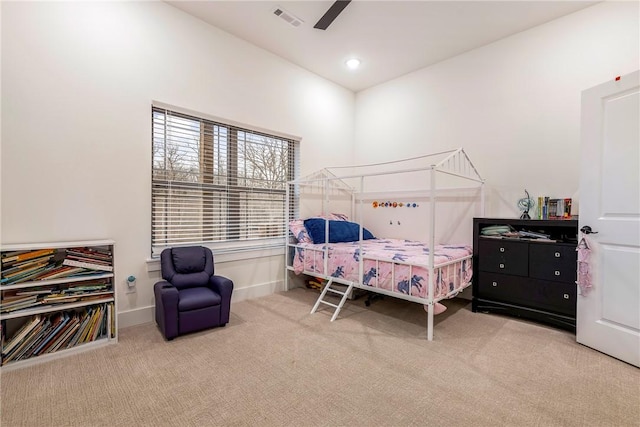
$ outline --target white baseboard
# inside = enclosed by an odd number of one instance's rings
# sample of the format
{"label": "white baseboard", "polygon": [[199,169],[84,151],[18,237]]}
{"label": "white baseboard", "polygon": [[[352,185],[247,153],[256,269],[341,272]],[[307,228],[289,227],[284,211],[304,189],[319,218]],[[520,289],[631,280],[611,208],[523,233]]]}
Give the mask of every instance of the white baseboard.
{"label": "white baseboard", "polygon": [[[267,283],[250,286],[237,289],[234,289],[232,296],[232,305],[231,309],[233,310],[233,303],[239,302],[245,300],[253,299],[270,295],[277,292],[284,290],[284,285],[283,281],[276,281]],[[130,310],[124,311],[118,313],[118,327],[119,329],[146,323],[154,322],[154,311],[155,306],[151,306],[143,307]]]}
{"label": "white baseboard", "polygon": [[154,306],[148,306],[146,307],[138,308],[130,310],[124,311],[118,313],[118,329],[124,328],[141,324],[153,322],[154,320]]}
{"label": "white baseboard", "polygon": [[234,289],[232,297],[232,302],[239,302],[245,300],[253,299],[270,295],[274,293],[279,292],[284,290],[284,281],[275,281],[272,282],[245,287],[238,289]]}

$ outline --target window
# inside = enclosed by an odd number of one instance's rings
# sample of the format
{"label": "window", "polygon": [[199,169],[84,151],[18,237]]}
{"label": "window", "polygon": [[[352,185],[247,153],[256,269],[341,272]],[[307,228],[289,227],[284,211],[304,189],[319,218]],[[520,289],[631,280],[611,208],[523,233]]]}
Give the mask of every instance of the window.
{"label": "window", "polygon": [[298,145],[297,141],[167,110],[153,106],[152,115],[153,163],[152,168],[152,256],[158,256],[165,247],[182,245],[201,244],[208,246],[229,248],[264,247],[270,244],[283,243],[286,202],[286,182],[295,178]]}

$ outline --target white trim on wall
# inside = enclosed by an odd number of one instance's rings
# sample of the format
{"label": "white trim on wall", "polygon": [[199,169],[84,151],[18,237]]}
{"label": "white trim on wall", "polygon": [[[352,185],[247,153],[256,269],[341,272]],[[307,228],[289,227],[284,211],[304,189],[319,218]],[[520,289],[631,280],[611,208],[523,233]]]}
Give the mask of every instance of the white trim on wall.
{"label": "white trim on wall", "polygon": [[[218,252],[214,251],[214,258],[215,264],[259,258],[277,256],[284,256],[284,245],[279,245],[274,247],[268,247],[257,249],[244,250],[240,249],[232,251]],[[160,271],[160,258],[147,258],[146,261],[148,272]]]}
{"label": "white trim on wall", "polygon": [[[233,318],[233,304],[241,301],[258,298],[270,295],[284,290],[284,282],[280,280],[237,289],[234,289],[232,296],[231,314]],[[119,329],[147,323],[154,322],[154,313],[155,305],[150,305],[145,307],[140,307],[132,310],[122,311],[118,313],[118,321]]]}

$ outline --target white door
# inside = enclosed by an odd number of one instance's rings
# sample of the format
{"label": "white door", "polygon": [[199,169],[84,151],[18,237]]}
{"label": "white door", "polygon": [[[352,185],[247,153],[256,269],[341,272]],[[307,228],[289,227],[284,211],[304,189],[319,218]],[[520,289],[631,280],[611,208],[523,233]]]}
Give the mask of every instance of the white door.
{"label": "white door", "polygon": [[578,342],[636,366],[640,366],[640,81],[640,72],[636,72],[584,91],[582,95],[581,148],[581,165],[579,227],[589,226],[598,234],[590,234],[586,237],[591,249],[590,262],[592,288],[584,295],[579,295],[577,301],[577,338]]}

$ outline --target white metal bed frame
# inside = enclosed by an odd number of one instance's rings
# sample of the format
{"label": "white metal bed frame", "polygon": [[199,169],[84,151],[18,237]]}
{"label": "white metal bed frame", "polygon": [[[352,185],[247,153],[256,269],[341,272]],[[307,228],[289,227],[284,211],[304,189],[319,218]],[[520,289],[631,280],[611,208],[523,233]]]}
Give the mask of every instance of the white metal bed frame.
{"label": "white metal bed frame", "polygon": [[[323,212],[328,212],[330,186],[351,193],[352,212],[358,199],[359,208],[356,222],[360,223],[360,253],[362,253],[362,239],[363,235],[362,214],[363,191],[365,178],[411,172],[428,172],[430,177],[428,190],[429,198],[428,220],[429,232],[429,248],[436,248],[436,191],[457,190],[475,188],[480,188],[480,216],[484,215],[484,182],[462,147],[458,149],[435,153],[409,159],[376,164],[345,167],[353,169],[372,166],[402,164],[418,159],[433,159],[437,157],[439,161],[428,166],[403,168],[380,172],[361,174],[337,175],[330,172],[329,167],[308,177],[287,182],[286,200],[291,200],[299,186],[308,185],[318,185],[323,192],[322,207]],[[353,287],[423,304],[427,307],[427,340],[433,341],[434,304],[443,299],[451,298],[470,285],[470,281],[441,297],[434,297],[436,274],[439,269],[453,268],[464,260],[471,259],[472,255],[445,263],[434,265],[434,250],[429,250],[428,265],[417,265],[399,261],[379,260],[364,255],[359,258],[359,278],[363,277],[364,259],[391,263],[393,272],[396,265],[409,265],[411,278],[411,267],[424,267],[429,273],[428,287],[426,298],[404,294],[360,283],[305,270],[303,273],[328,280],[311,312],[313,314],[322,302],[336,309],[330,321],[334,321],[347,298],[347,294]],[[285,267],[285,290],[289,290],[289,282],[288,271],[294,271],[290,252],[303,247],[306,255],[309,251],[324,253],[324,272],[328,272],[328,245],[324,244],[324,249],[311,249],[297,244],[292,238],[288,228],[290,211],[285,212]],[[438,188],[436,178],[438,174],[446,174],[462,179],[462,182],[471,182],[471,186],[463,187]],[[339,305],[334,305],[323,300],[327,291],[343,295]],[[339,292],[330,288],[333,282],[348,286],[347,292]],[[359,181],[358,188],[350,187],[343,182],[347,179],[355,179]],[[328,240],[329,221],[325,225],[325,235]]]}

